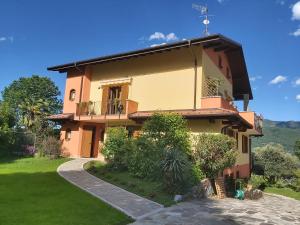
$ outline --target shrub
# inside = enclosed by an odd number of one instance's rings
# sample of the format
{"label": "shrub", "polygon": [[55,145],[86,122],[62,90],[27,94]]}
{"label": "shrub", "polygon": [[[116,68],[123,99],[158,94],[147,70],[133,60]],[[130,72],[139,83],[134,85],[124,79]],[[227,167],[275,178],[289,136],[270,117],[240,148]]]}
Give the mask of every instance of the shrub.
{"label": "shrub", "polygon": [[105,142],[103,147],[102,152],[109,164],[112,168],[117,169],[123,169],[127,168],[127,150],[128,150],[127,146],[129,141],[128,140],[128,134],[127,130],[123,127],[117,127],[113,128],[108,128],[107,134],[107,138]]}
{"label": "shrub", "polygon": [[264,190],[267,185],[266,186],[266,182],[264,178],[263,177],[263,176],[252,174],[250,179],[248,183],[252,185],[254,189],[257,189]]}
{"label": "shrub", "polygon": [[131,151],[127,159],[127,163],[130,173],[137,177],[144,178],[149,178],[158,180],[161,176],[161,169],[160,164],[163,158],[163,150],[158,148],[152,141],[143,136],[142,136],[137,139],[131,142]]}
{"label": "shrub", "polygon": [[61,152],[61,144],[62,144],[60,140],[53,136],[48,136],[42,139],[38,144],[38,149],[37,147],[38,152],[38,156],[43,157],[45,156],[51,158],[49,159],[54,159],[59,157]]}
{"label": "shrub", "polygon": [[186,174],[188,167],[189,162],[188,161],[186,155],[180,151],[175,149],[171,149],[169,150],[165,150],[164,158],[162,162],[162,165],[163,182],[166,189],[171,193],[175,193],[182,192],[184,188],[185,180],[186,180],[184,175]]}
{"label": "shrub", "polygon": [[269,184],[275,184],[278,179],[284,177],[288,177],[293,175],[293,171],[297,168],[297,157],[293,156],[285,151],[282,145],[278,144],[271,143],[264,146],[255,149],[255,155],[254,160],[255,165],[261,167],[263,171],[263,177],[267,180]]}
{"label": "shrub", "polygon": [[203,133],[195,136],[194,143],[194,147],[192,155],[195,162],[205,174],[209,178],[213,178],[217,177],[218,173],[224,170],[225,168],[233,166],[236,160],[237,155],[236,144],[236,140],[226,135],[220,134],[209,134]]}
{"label": "shrub", "polygon": [[177,114],[173,113],[166,113],[164,114],[160,113],[156,113],[147,121],[146,121],[143,127],[143,132],[142,136],[150,140],[161,150],[166,149],[176,149],[188,153],[190,152],[190,138],[189,133],[187,127],[186,120],[181,116]]}

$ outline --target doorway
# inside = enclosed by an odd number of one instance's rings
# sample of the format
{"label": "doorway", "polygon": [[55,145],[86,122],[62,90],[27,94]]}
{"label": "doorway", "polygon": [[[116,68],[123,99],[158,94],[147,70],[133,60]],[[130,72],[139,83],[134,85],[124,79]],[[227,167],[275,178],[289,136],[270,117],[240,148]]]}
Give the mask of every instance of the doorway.
{"label": "doorway", "polygon": [[121,86],[114,86],[109,88],[108,103],[107,113],[110,114],[117,114],[118,112],[118,107],[120,103],[121,97]]}
{"label": "doorway", "polygon": [[82,140],[81,153],[81,157],[88,158],[93,157],[94,142],[95,136],[94,138],[95,131],[95,127],[91,126],[85,126],[83,127]]}

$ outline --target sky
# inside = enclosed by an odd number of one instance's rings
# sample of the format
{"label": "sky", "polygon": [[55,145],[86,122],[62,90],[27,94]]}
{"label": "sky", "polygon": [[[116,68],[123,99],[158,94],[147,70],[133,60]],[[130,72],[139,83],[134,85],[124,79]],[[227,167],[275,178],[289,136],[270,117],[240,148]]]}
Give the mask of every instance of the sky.
{"label": "sky", "polygon": [[64,92],[65,80],[66,75],[55,72],[47,71],[47,67],[70,62],[116,53],[138,49],[160,44],[203,36],[204,27],[199,12],[192,8],[192,4],[207,5],[211,15],[209,29],[210,34],[220,33],[242,44],[253,91],[254,99],[250,104],[250,109],[262,114],[265,118],[275,120],[300,120],[300,0],[294,0],[165,0],[101,0],[53,0],[49,1],[31,0],[0,0],[0,91],[16,79],[33,75],[41,75],[50,77],[58,86],[62,93]]}

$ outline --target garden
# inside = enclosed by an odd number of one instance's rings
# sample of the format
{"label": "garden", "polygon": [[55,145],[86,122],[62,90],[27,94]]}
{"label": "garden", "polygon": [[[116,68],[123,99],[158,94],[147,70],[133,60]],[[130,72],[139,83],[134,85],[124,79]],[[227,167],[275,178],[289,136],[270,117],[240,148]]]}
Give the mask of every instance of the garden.
{"label": "garden", "polygon": [[191,135],[187,127],[186,120],[177,114],[171,113],[164,114],[156,113],[143,124],[142,131],[138,137],[129,137],[128,132],[125,127],[117,127],[109,128],[107,137],[102,152],[108,162],[106,164],[94,161],[84,165],[88,172],[100,178],[123,188],[127,190],[167,206],[175,203],[174,195],[179,196],[180,199],[187,198],[191,198],[200,190],[195,190],[201,180],[208,177],[214,187],[214,181],[225,168],[233,166],[236,161],[237,152],[235,139],[223,134],[201,134],[194,136]]}

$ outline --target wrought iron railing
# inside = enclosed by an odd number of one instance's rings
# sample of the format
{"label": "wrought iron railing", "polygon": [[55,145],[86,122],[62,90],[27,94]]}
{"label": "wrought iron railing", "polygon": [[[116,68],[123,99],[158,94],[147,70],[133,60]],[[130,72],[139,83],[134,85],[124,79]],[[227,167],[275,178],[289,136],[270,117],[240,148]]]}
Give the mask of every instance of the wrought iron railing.
{"label": "wrought iron railing", "polygon": [[[90,116],[109,115],[124,114],[125,112],[125,106],[120,100],[116,99],[114,100],[110,100],[106,103],[108,104],[102,104],[102,102],[100,101],[93,101],[77,103],[77,109],[76,114],[77,116],[81,115],[82,116]],[[105,107],[104,109],[102,108]]]}

